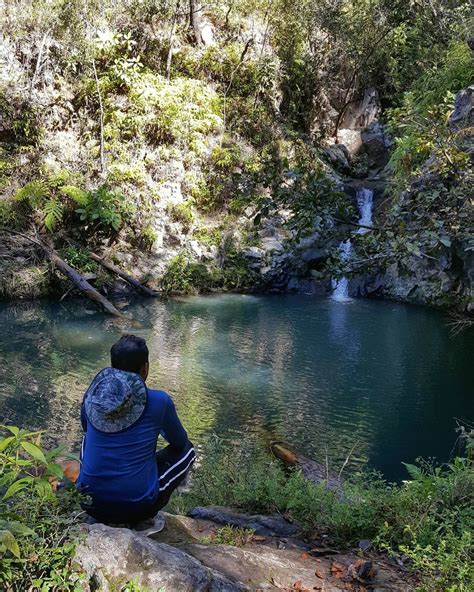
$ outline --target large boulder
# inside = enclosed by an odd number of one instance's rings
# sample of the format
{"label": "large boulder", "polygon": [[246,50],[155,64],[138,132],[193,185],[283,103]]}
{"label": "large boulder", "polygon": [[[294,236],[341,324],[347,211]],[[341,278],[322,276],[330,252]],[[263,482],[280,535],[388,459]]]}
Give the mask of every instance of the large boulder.
{"label": "large boulder", "polygon": [[127,528],[116,528],[100,524],[84,525],[85,538],[77,548],[75,555],[75,562],[84,573],[91,589],[106,592],[114,590],[128,581],[134,581],[141,586],[151,590],[161,590],[165,592],[240,592],[248,588],[244,585],[232,581],[211,569],[184,551],[176,547],[155,541]]}
{"label": "large boulder", "polygon": [[343,144],[333,144],[326,149],[325,152],[326,157],[331,165],[335,169],[340,173],[345,175],[350,174],[351,170],[350,154],[348,148]]}
{"label": "large boulder", "polygon": [[363,149],[369,160],[369,168],[374,169],[382,169],[388,162],[390,155],[389,151],[392,144],[391,139],[380,122],[375,121],[362,131],[361,135],[362,139]]}
{"label": "large boulder", "polygon": [[355,101],[351,101],[345,110],[340,127],[355,130],[360,130],[370,125],[378,120],[381,110],[380,98],[376,89],[372,87],[368,87],[364,92],[360,99]]}
{"label": "large boulder", "polygon": [[[230,579],[236,580],[243,579],[249,590],[319,590],[323,589],[327,592],[337,592],[344,589],[342,580],[339,585],[326,578],[324,582],[315,572],[321,569],[320,564],[299,550],[280,550],[262,546],[251,548],[242,548],[226,545],[213,546],[199,545],[186,545],[186,551],[212,570],[225,574]],[[320,575],[327,575],[328,571],[324,570]],[[318,587],[324,583],[324,588]]]}
{"label": "large boulder", "polygon": [[[379,559],[375,561],[351,553],[326,556],[303,541],[293,537],[296,527],[279,516],[247,515],[228,508],[196,508],[193,513],[206,519],[186,517],[164,513],[166,521],[164,530],[146,537],[145,533],[98,524],[83,525],[83,538],[76,551],[75,562],[84,575],[83,591],[111,592],[122,588],[125,583],[132,581],[144,589],[163,592],[237,592],[262,590],[323,590],[335,592],[351,589],[372,589],[382,591],[413,590],[402,570]],[[214,543],[223,523],[253,529],[255,534],[236,546]]]}

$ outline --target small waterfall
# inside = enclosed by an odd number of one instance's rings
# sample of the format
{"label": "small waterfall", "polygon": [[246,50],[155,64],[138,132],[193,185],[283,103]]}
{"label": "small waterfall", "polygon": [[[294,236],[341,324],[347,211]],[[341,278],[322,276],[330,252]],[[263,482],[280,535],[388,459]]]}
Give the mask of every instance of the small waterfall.
{"label": "small waterfall", "polygon": [[[357,191],[357,196],[356,196],[359,213],[359,224],[366,226],[371,226],[372,220],[373,190],[366,188],[362,188]],[[349,281],[347,277],[343,277],[338,280],[332,280],[332,285],[333,291],[331,298],[338,301],[346,301],[350,300],[348,289]],[[348,239],[339,245],[340,256],[342,261],[350,259],[352,252],[352,241]],[[356,234],[364,234],[370,229],[362,227],[357,230]]]}

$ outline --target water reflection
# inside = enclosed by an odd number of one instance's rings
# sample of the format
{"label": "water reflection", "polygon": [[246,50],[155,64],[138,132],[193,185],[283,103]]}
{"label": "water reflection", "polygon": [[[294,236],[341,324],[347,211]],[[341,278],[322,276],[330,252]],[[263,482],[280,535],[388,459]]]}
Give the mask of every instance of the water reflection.
{"label": "water reflection", "polygon": [[68,441],[73,448],[80,440],[78,411],[83,392],[96,372],[108,363],[108,349],[124,330],[146,337],[153,356],[149,384],[170,391],[193,440],[201,442],[212,432],[238,440],[246,429],[259,434],[265,442],[273,437],[293,442],[309,454],[322,459],[327,453],[332,467],[338,468],[353,448],[352,469],[368,462],[391,478],[402,477],[401,460],[410,462],[419,455],[447,458],[455,438],[453,417],[474,418],[474,405],[471,395],[473,372],[471,358],[473,335],[464,334],[451,338],[441,316],[432,311],[390,303],[356,301],[345,303],[295,296],[267,297],[227,295],[162,302],[141,299],[126,309],[135,322],[107,318],[80,301],[61,305],[49,302],[0,306],[0,417],[31,428],[47,428],[53,441]]}

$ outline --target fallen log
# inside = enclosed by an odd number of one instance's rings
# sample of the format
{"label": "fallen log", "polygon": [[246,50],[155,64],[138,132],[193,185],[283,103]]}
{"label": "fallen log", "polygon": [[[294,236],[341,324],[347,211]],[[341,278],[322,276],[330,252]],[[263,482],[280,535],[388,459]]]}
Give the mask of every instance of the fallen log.
{"label": "fallen log", "polygon": [[46,256],[55,266],[60,272],[67,276],[78,289],[86,296],[101,306],[104,311],[115,316],[122,317],[125,316],[118,311],[112,303],[95,289],[83,276],[63,260],[59,256],[53,247],[47,245],[37,238],[32,237],[23,233],[2,227],[0,227],[0,231],[19,236],[35,244],[41,248]]}
{"label": "fallen log", "polygon": [[283,442],[275,441],[270,444],[271,451],[278,459],[282,461],[285,466],[300,468],[306,479],[318,485],[322,483],[326,484],[327,489],[335,492],[342,497],[343,495],[342,481],[339,476],[335,476],[330,474],[327,466],[303,455],[293,450],[290,446]]}
{"label": "fallen log", "polygon": [[128,274],[124,272],[119,268],[115,265],[106,260],[93,252],[89,252],[89,256],[95,261],[101,265],[106,269],[119,276],[138,290],[142,292],[148,296],[154,297],[158,297],[160,293],[144,285],[134,278]]}
{"label": "fallen log", "polygon": [[45,245],[41,245],[46,255],[59,271],[68,277],[79,290],[90,299],[96,302],[109,314],[122,317],[123,315],[108,299],[99,292],[79,273],[57,255],[55,251]]}
{"label": "fallen log", "polygon": [[103,266],[107,270],[117,275],[123,279],[138,290],[151,297],[156,297],[160,296],[160,293],[146,286],[122,270],[114,264],[108,261],[102,256],[98,255],[84,247],[76,241],[70,239],[66,239],[72,244],[77,247],[86,251],[91,259]]}

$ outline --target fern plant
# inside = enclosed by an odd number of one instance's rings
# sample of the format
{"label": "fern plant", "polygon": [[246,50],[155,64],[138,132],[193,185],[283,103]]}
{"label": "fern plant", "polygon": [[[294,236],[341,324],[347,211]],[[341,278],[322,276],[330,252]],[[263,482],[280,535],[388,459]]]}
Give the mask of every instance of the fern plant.
{"label": "fern plant", "polygon": [[43,220],[46,227],[50,232],[54,230],[55,226],[61,221],[63,216],[64,206],[57,198],[53,197],[45,202],[42,210],[43,216]]}
{"label": "fern plant", "polygon": [[82,207],[86,206],[89,200],[89,192],[83,190],[75,186],[71,185],[65,185],[60,188],[60,192],[65,196],[73,200],[77,204]]}
{"label": "fern plant", "polygon": [[29,182],[16,192],[15,196],[17,200],[29,203],[30,206],[34,208],[41,206],[45,199],[49,198],[49,189],[43,181],[39,180],[35,180]]}
{"label": "fern plant", "polygon": [[[16,192],[16,200],[29,204],[30,208],[39,214],[47,230],[51,232],[62,222],[65,212],[73,210],[78,215],[85,226],[95,230],[101,230],[107,233],[119,231],[128,215],[133,214],[134,206],[128,202],[123,194],[116,189],[103,185],[93,191],[86,191],[74,185],[62,184],[62,180],[56,176],[41,180],[35,180],[29,182]],[[74,209],[74,205],[80,206]]]}
{"label": "fern plant", "polygon": [[63,185],[59,183],[57,177],[51,177],[46,180],[34,180],[29,182],[16,192],[16,200],[26,203],[34,210],[37,210],[47,230],[51,232],[61,223],[64,213],[67,208],[67,200],[70,199],[78,205],[82,207],[86,206],[89,200],[89,193],[73,185]]}

